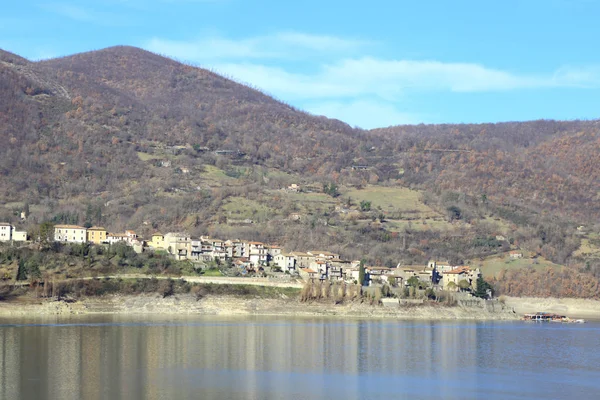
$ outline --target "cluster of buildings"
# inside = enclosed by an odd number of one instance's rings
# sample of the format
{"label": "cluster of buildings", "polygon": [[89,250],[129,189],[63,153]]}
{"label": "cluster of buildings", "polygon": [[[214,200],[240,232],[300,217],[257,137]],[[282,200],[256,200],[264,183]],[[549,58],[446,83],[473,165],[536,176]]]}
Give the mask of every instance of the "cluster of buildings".
{"label": "cluster of buildings", "polygon": [[4,242],[11,241],[27,241],[27,231],[20,231],[16,229],[16,227],[8,223],[0,222],[0,241]]}
{"label": "cluster of buildings", "polygon": [[76,225],[54,225],[54,241],[66,243],[80,243],[103,244],[113,244],[123,242],[133,247],[140,252],[142,251],[144,244],[143,240],[139,239],[136,233],[130,229],[122,233],[108,233],[106,229],[102,227],[93,226],[89,228]]}
{"label": "cluster of buildings", "polygon": [[[145,250],[166,252],[177,260],[204,261],[231,261],[243,274],[260,272],[268,268],[273,271],[299,276],[306,279],[358,282],[360,274],[360,261],[343,260],[339,254],[319,250],[286,252],[279,246],[255,241],[237,240],[222,240],[204,236],[193,238],[188,233],[174,232],[153,234],[149,240],[142,240],[132,229],[121,233],[109,233],[105,228],[96,226],[88,228],[75,225],[54,225],[54,241],[68,243],[110,244],[123,243],[133,247],[136,252],[140,253]],[[457,266],[441,261],[431,261],[426,265],[399,265],[394,268],[379,266],[365,266],[364,285],[375,285],[393,282],[399,286],[408,285],[408,281],[414,277],[428,286],[444,290],[458,290],[467,283],[474,288],[477,280],[481,275],[480,269],[472,269],[467,266]],[[27,233],[17,231],[9,224],[0,222],[0,241],[16,240],[27,240]]]}

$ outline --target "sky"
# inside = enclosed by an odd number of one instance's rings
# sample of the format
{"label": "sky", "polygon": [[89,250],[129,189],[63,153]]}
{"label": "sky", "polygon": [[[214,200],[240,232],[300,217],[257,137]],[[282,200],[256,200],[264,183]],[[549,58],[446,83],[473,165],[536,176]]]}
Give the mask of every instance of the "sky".
{"label": "sky", "polygon": [[557,119],[596,119],[600,117],[600,55],[598,51],[600,0],[533,0],[473,1],[468,0],[370,1],[307,0],[297,1],[267,0],[55,0],[5,0],[0,11],[0,47],[32,60],[46,59],[118,45],[132,45],[203,67],[261,90],[285,102],[315,114],[335,118],[365,129],[404,124],[433,123],[468,123]]}

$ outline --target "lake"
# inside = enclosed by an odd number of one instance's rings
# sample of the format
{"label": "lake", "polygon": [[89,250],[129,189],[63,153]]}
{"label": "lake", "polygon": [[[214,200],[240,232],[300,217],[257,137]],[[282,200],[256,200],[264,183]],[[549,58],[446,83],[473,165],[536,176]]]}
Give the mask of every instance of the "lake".
{"label": "lake", "polygon": [[39,319],[0,319],[0,399],[346,399],[545,399],[597,399],[600,392],[600,323],[573,325],[550,323],[501,322],[453,322],[270,318],[162,317],[82,316]]}

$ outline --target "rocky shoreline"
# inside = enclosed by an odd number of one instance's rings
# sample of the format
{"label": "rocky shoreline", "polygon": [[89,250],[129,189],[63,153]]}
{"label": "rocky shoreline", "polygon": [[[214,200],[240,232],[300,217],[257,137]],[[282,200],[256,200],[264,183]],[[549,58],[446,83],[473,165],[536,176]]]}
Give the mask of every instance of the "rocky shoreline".
{"label": "rocky shoreline", "polygon": [[449,306],[437,305],[409,305],[392,308],[372,305],[362,302],[347,302],[343,304],[333,304],[329,302],[301,302],[295,299],[283,298],[272,299],[250,298],[235,296],[210,296],[197,300],[191,295],[179,295],[163,298],[157,295],[139,295],[135,296],[113,295],[114,296],[91,297],[71,302],[47,300],[23,302],[16,301],[1,303],[0,317],[31,317],[47,315],[82,315],[105,314],[130,315],[198,315],[231,316],[285,316],[369,318],[449,320],[517,320],[520,316],[509,307],[500,307],[494,311],[476,307]]}
{"label": "rocky shoreline", "polygon": [[525,313],[546,312],[567,316],[573,318],[583,318],[598,321],[600,321],[600,301],[590,299],[568,298],[545,298],[523,297],[506,297],[505,302],[507,306],[515,310],[520,315]]}

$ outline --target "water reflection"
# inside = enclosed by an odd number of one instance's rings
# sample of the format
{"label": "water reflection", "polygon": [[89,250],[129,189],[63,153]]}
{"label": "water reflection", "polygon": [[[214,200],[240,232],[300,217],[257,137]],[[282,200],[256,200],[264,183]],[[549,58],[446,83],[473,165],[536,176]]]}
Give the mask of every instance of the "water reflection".
{"label": "water reflection", "polygon": [[[347,399],[414,397],[423,398],[508,398],[536,398],[545,392],[553,398],[583,394],[600,389],[593,378],[599,373],[600,359],[595,350],[599,344],[598,325],[589,329],[510,324],[365,321],[252,319],[234,320],[197,319],[135,322],[112,317],[99,323],[88,318],[57,325],[0,325],[0,398],[105,399],[139,399],[197,398],[214,399],[342,398]],[[536,392],[527,386],[546,382],[546,388]],[[555,374],[556,387],[547,383],[548,374]],[[564,368],[569,368],[570,374],[564,375]]]}

